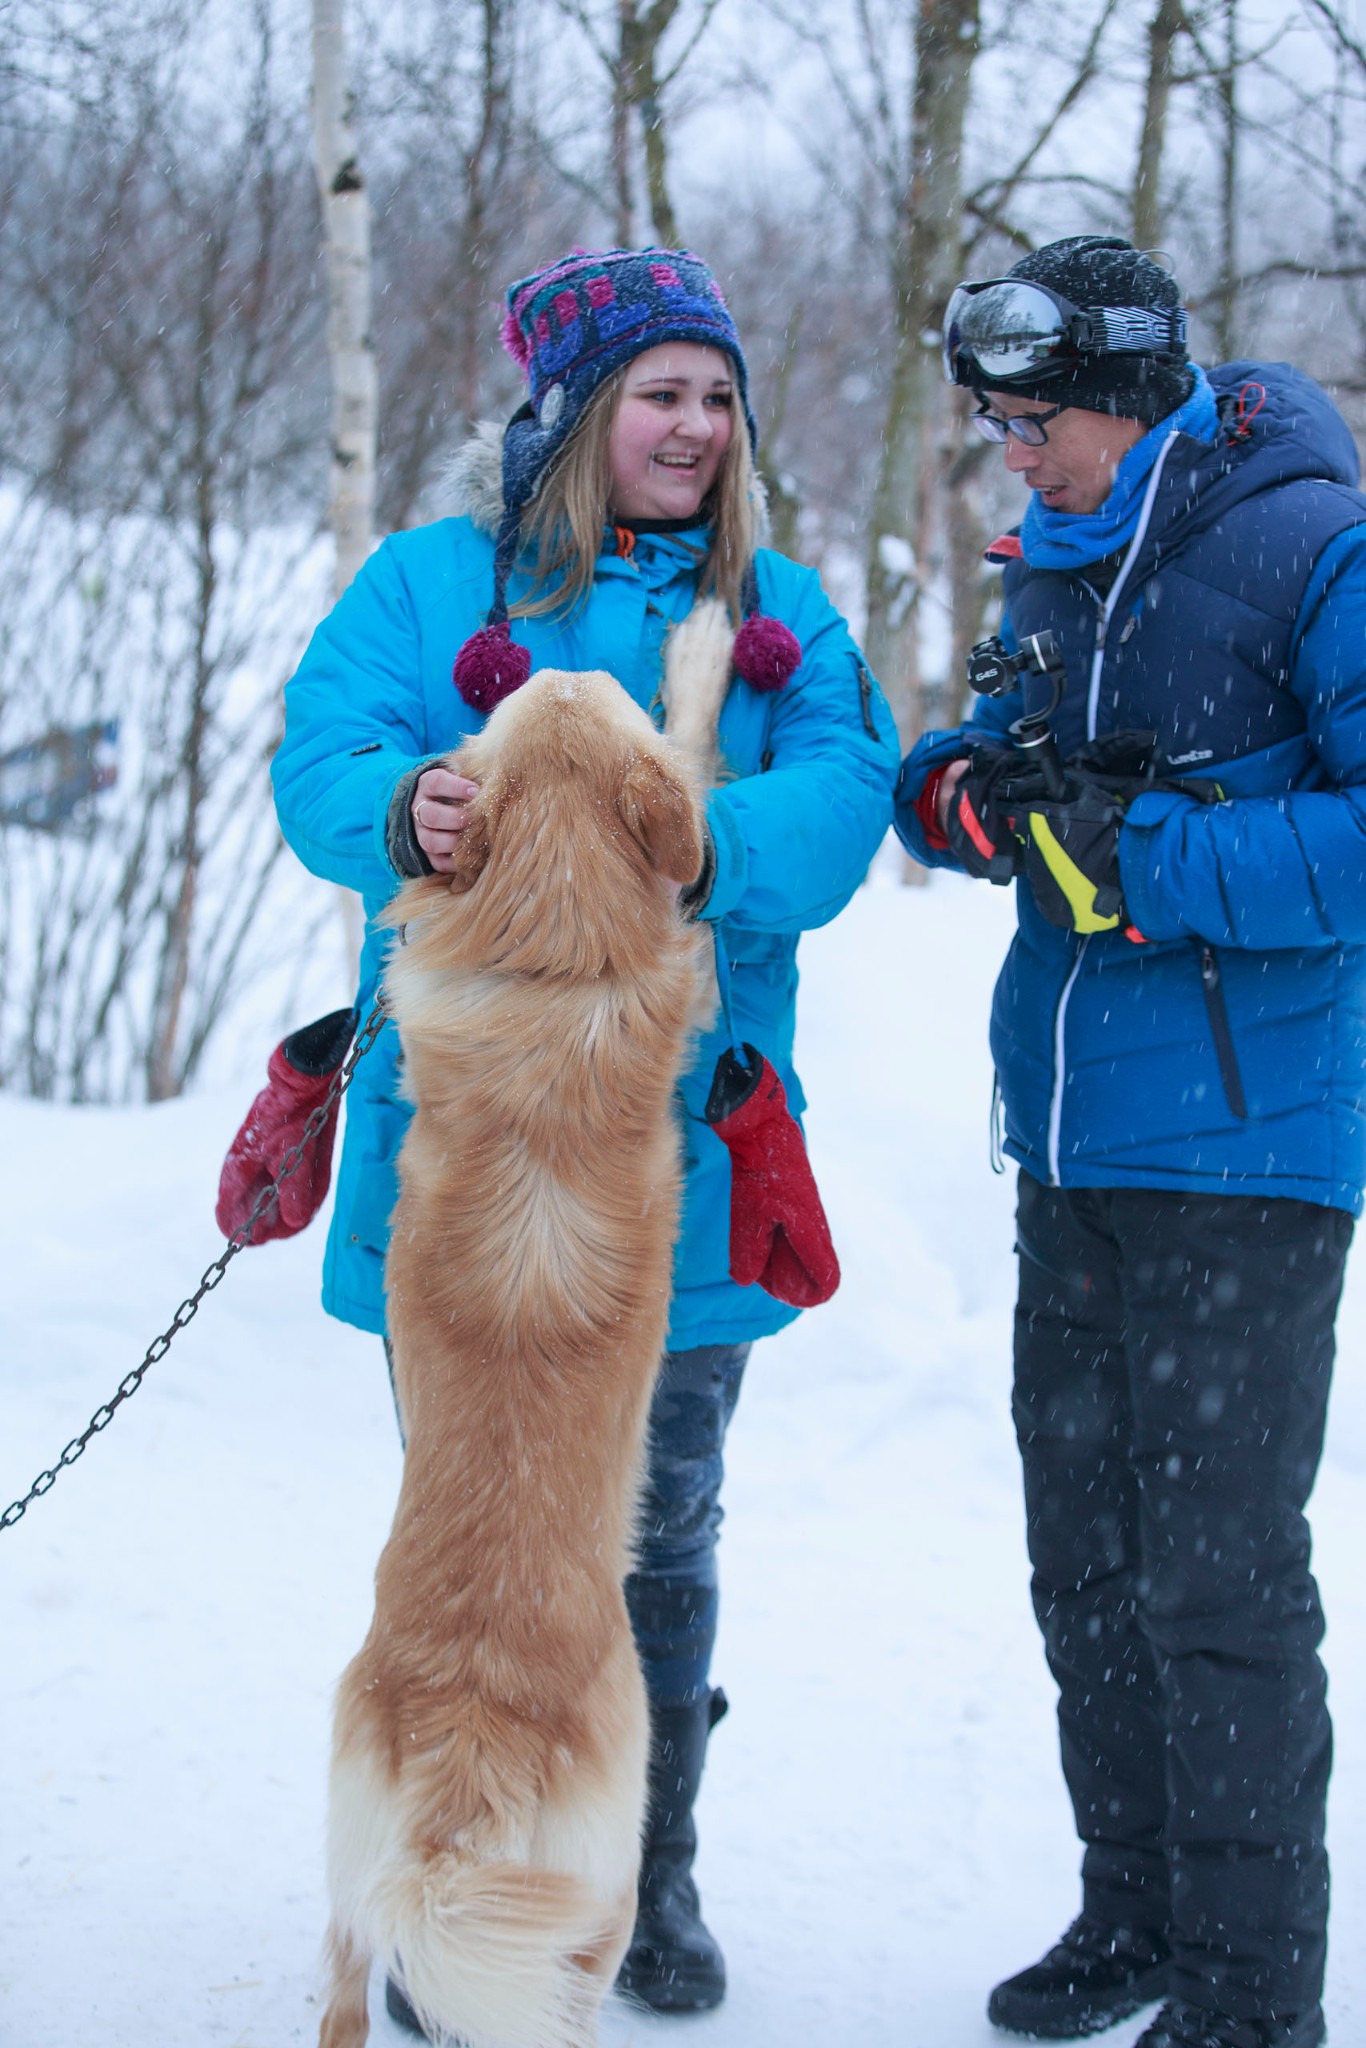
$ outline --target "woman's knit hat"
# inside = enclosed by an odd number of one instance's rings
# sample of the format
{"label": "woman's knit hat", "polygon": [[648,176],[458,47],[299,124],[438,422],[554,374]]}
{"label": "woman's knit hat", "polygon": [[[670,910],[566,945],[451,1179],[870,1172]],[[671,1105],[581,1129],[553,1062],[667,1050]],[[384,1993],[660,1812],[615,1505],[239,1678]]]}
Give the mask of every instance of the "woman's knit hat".
{"label": "woman's knit hat", "polygon": [[[706,265],[688,251],[645,248],[572,253],[510,287],[502,336],[504,347],[527,375],[530,395],[505,429],[502,454],[503,514],[495,542],[494,593],[486,624],[466,642],[455,659],[454,680],[463,698],[480,712],[488,712],[530,675],[530,654],[511,640],[505,591],[519,548],[521,518],[603,383],[644,351],[666,340],[686,341],[719,348],[730,356],[752,450],[758,445],[743,349],[719,287]],[[780,622],[760,618],[752,563],[741,592],[746,619],[736,637],[735,666],[756,688],[780,688],[800,662],[800,645]]]}
{"label": "woman's knit hat", "polygon": [[[1048,244],[1014,264],[1006,276],[1040,285],[1082,309],[1134,308],[1179,316],[1182,298],[1175,278],[1148,255],[1121,238],[1091,235],[1071,237]],[[1070,406],[1154,424],[1181,405],[1193,390],[1194,377],[1183,339],[1147,354],[1096,354],[1084,356],[1065,376],[1011,378],[996,387],[1022,397],[1063,401]]]}

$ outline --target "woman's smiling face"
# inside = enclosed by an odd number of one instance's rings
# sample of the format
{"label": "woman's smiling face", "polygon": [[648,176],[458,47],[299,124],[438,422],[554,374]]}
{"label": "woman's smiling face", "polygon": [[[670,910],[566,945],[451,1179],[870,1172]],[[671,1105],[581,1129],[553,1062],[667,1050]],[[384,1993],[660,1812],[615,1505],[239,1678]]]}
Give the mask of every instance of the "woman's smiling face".
{"label": "woman's smiling face", "polygon": [[729,356],[722,350],[692,342],[665,342],[646,350],[627,366],[608,441],[611,476],[610,512],[615,521],[688,519],[695,516],[715,482],[735,426],[735,371]]}

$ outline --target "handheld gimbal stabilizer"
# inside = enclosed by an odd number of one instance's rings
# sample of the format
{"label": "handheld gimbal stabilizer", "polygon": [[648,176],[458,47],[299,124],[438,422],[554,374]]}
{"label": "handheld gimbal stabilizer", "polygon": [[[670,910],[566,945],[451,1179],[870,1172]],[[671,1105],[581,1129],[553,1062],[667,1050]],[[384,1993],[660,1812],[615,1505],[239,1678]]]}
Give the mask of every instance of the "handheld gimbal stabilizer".
{"label": "handheld gimbal stabilizer", "polygon": [[1067,794],[1062,762],[1050,722],[1063,696],[1065,673],[1058,638],[1049,630],[1027,636],[1014,654],[995,635],[974,645],[967,659],[968,682],[978,694],[994,697],[1007,695],[1026,675],[1037,674],[1049,678],[1051,690],[1048,704],[1040,711],[1029,713],[1012,722],[1008,730],[1017,750],[1036,761],[1048,796],[1059,800]]}

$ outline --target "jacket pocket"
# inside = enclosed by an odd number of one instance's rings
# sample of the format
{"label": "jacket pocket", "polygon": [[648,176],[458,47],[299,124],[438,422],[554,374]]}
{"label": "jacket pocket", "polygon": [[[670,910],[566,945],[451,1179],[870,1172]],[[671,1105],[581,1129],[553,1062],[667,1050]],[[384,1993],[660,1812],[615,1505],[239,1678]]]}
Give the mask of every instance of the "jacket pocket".
{"label": "jacket pocket", "polygon": [[1212,946],[1204,944],[1200,954],[1200,973],[1219,1069],[1230,1111],[1238,1119],[1247,1120],[1248,1109],[1231,1028],[1226,996],[1217,954]]}

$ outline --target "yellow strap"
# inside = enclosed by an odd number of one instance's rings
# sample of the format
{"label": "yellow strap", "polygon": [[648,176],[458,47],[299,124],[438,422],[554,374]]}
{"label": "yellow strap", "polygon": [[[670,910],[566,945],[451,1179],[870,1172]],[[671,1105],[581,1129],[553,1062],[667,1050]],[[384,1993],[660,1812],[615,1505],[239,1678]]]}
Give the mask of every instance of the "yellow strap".
{"label": "yellow strap", "polygon": [[1083,934],[1116,928],[1120,922],[1118,914],[1102,917],[1095,912],[1096,886],[1073,861],[1053,832],[1045,813],[1029,813],[1031,835],[1056,883],[1064,895],[1072,911],[1074,929]]}

